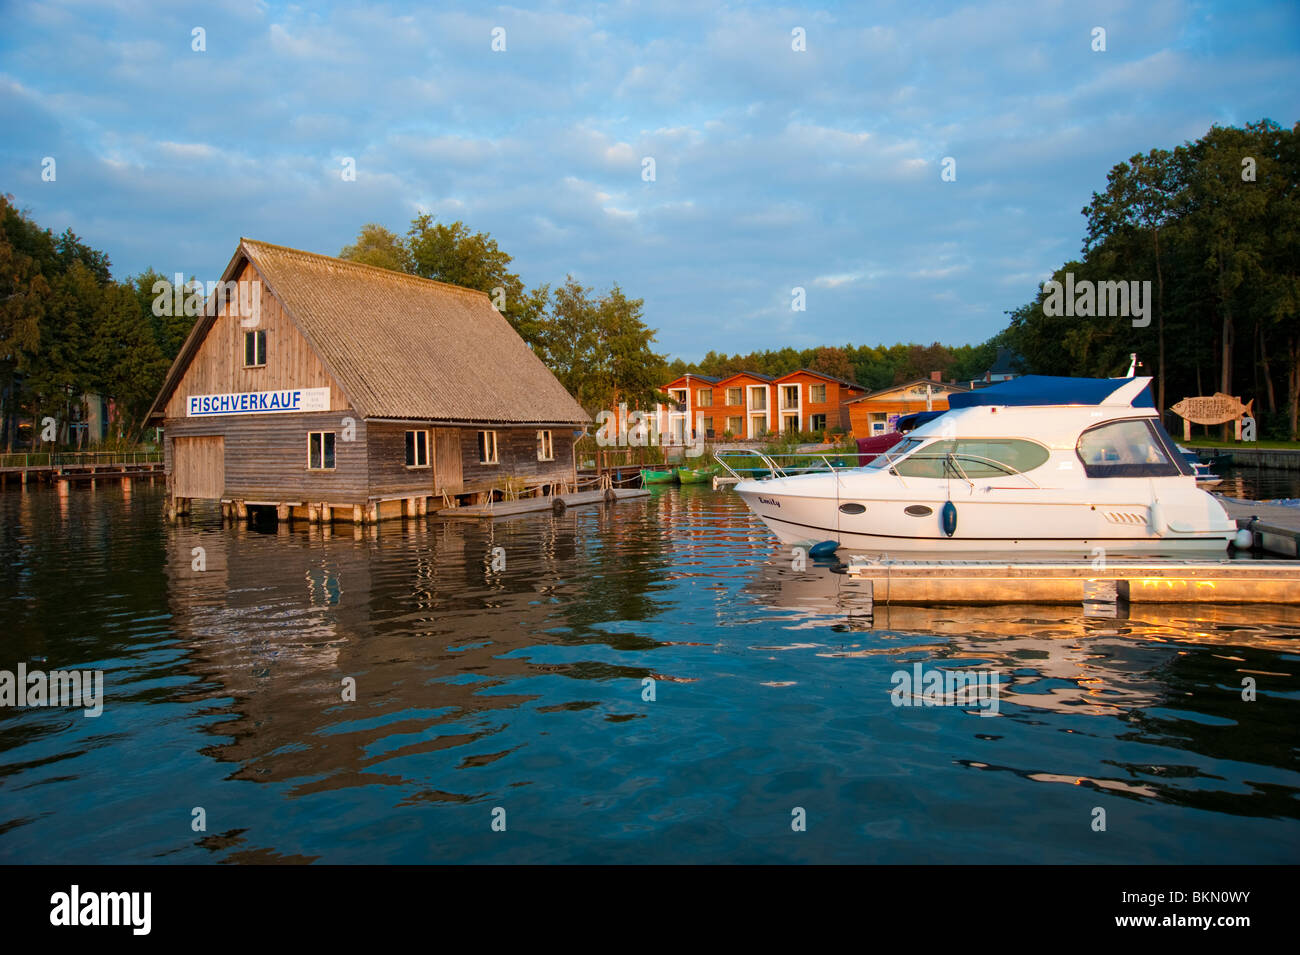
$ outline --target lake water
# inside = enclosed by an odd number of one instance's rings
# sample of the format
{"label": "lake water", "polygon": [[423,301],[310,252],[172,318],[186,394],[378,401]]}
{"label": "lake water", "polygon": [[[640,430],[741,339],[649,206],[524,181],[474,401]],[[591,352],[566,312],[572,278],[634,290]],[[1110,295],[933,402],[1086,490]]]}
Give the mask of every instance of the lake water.
{"label": "lake water", "polygon": [[[1295,608],[1133,608],[1131,619],[1086,618],[1072,607],[873,608],[850,579],[814,562],[800,572],[733,494],[697,487],[656,489],[652,498],[496,523],[409,521],[362,529],[224,527],[211,507],[176,527],[163,521],[161,487],[75,489],[64,499],[48,489],[0,492],[0,667],[103,669],[106,701],[97,719],[71,708],[0,708],[0,862],[573,862],[1252,863],[1300,861],[1299,613]],[[916,667],[998,675],[997,705],[895,706],[890,691]],[[1244,678],[1257,682],[1257,699],[1242,700]],[[345,679],[355,680],[355,701],[343,700]]]}

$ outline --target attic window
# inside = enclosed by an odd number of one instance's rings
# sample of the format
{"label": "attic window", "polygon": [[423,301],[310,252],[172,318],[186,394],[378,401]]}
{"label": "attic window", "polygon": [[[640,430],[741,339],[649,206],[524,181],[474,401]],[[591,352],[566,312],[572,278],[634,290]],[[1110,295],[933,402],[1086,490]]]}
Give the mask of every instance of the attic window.
{"label": "attic window", "polygon": [[244,367],[260,367],[266,365],[266,330],[253,330],[244,332]]}

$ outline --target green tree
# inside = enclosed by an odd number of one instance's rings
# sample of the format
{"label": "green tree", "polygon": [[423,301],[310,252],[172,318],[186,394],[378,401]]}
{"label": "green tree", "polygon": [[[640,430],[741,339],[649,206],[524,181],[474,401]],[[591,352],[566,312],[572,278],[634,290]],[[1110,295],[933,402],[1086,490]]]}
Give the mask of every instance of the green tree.
{"label": "green tree", "polygon": [[339,253],[340,258],[401,272],[414,272],[414,264],[406,243],[398,236],[386,228],[376,223],[367,223],[362,227],[354,244],[346,246]]}

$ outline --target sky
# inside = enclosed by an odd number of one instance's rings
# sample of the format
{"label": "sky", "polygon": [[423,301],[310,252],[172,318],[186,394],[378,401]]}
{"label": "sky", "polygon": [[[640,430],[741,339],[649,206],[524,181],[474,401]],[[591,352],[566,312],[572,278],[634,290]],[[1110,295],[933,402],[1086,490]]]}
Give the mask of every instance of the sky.
{"label": "sky", "polygon": [[1038,283],[1081,251],[1084,205],[1114,164],[1153,148],[1172,148],[1220,124],[1300,121],[1300,4],[1171,0],[946,4],[924,2],[825,4],[631,2],[519,5],[212,2],[0,2],[0,188],[43,227],[72,231],[109,255],[118,278],[147,269],[217,280],[242,236],[336,256],[369,221],[403,234],[419,211],[493,235],[527,286],[561,283],[569,274],[600,292],[614,284],[645,303],[644,316],[670,358],[827,344],[979,343],[1005,327],[1007,311],[1033,299]]}

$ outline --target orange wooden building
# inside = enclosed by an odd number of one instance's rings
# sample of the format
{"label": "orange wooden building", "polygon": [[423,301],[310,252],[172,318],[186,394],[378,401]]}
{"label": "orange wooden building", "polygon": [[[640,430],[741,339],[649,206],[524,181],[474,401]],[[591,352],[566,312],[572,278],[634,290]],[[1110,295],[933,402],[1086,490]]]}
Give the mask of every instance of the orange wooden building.
{"label": "orange wooden building", "polygon": [[859,385],[809,369],[800,369],[774,379],[773,383],[777,428],[783,433],[792,431],[823,432],[838,427],[850,429],[849,402],[867,394],[867,390]]}
{"label": "orange wooden building", "polygon": [[897,419],[902,415],[926,410],[947,410],[949,394],[969,391],[965,387],[932,379],[917,379],[912,381],[894,385],[849,401],[847,405],[853,437],[859,439],[887,433],[894,430]]}

